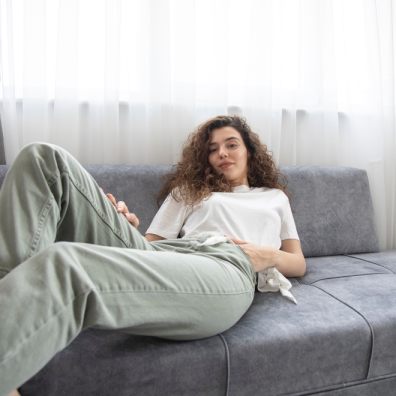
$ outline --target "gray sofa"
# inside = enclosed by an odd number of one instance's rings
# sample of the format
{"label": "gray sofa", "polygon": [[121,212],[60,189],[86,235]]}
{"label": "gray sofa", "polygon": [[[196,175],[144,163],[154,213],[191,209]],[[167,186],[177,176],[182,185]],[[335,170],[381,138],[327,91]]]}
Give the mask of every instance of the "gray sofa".
{"label": "gray sofa", "polygon": [[[185,395],[220,396],[281,395],[396,395],[396,251],[379,252],[373,217],[373,211],[367,176],[364,171],[351,167],[282,167],[289,183],[290,199],[307,264],[307,273],[303,278],[292,278],[292,292],[298,302],[297,306],[277,293],[257,293],[250,309],[234,327],[219,335],[201,340],[177,342],[150,337],[132,336],[121,332],[92,329],[85,330],[65,349],[59,353],[36,375],[21,387],[20,391],[23,396],[99,395],[136,396]],[[124,199],[132,210],[139,215],[141,222],[140,230],[144,232],[156,210],[155,195],[170,168],[166,166],[103,166],[86,167],[105,191],[110,191],[120,199]],[[6,167],[0,167],[0,183],[6,171]]]}

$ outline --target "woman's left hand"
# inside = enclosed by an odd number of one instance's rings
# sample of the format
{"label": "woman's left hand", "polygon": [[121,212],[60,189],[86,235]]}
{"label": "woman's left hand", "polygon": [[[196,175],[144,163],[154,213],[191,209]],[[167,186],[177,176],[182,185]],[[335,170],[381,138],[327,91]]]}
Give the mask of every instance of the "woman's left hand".
{"label": "woman's left hand", "polygon": [[306,262],[301,247],[300,241],[291,239],[286,240],[282,240],[281,249],[277,250],[271,247],[254,245],[254,244],[235,238],[231,239],[235,244],[239,245],[242,249],[249,257],[255,272],[260,272],[270,267],[274,267],[281,272],[284,276],[291,277],[302,277],[306,272]]}
{"label": "woman's left hand", "polygon": [[140,223],[140,222],[137,216],[133,213],[129,212],[129,210],[127,206],[124,201],[119,201],[117,202],[115,198],[111,193],[107,193],[106,195],[116,209],[118,213],[119,213],[125,216],[129,223],[137,229]]}
{"label": "woman's left hand", "polygon": [[275,250],[271,247],[259,246],[242,240],[236,239],[231,239],[235,244],[239,245],[242,249],[249,257],[251,261],[254,268],[255,272],[259,272],[264,270],[267,268],[275,266],[274,258],[275,254]]}

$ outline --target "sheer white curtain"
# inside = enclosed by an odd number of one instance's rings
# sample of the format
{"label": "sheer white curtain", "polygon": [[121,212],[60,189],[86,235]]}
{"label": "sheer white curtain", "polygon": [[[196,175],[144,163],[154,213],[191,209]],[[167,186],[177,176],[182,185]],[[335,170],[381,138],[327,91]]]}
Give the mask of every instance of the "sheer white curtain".
{"label": "sheer white curtain", "polygon": [[241,113],[266,142],[280,165],[293,164],[343,165],[360,167],[368,171],[374,202],[381,247],[396,247],[395,218],[395,76],[395,11],[391,0],[79,0],[0,0],[0,100],[7,162],[11,162],[23,144],[38,140],[51,142],[64,146],[84,163],[173,163],[177,161],[182,143],[197,124],[214,115],[228,113]]}

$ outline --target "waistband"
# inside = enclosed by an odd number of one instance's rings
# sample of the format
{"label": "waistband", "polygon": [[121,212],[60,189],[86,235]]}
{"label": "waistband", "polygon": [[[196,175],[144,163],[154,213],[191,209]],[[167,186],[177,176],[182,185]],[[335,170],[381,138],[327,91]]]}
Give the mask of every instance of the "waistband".
{"label": "waistband", "polygon": [[254,289],[257,284],[257,275],[254,270],[250,259],[240,246],[235,244],[225,237],[207,233],[207,236],[201,234],[197,237],[184,238],[180,239],[165,239],[151,242],[154,249],[157,250],[169,251],[169,250],[181,253],[200,254],[218,260],[225,261],[233,265],[241,271],[251,282]]}

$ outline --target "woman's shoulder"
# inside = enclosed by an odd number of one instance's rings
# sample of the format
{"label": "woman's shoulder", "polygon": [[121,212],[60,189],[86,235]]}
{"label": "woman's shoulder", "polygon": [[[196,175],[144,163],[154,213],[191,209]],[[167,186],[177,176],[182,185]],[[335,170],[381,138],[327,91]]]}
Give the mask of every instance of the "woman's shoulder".
{"label": "woman's shoulder", "polygon": [[168,193],[163,202],[162,205],[177,205],[179,206],[184,205],[184,201],[182,196],[181,191],[179,187],[175,187],[177,188],[174,188]]}

